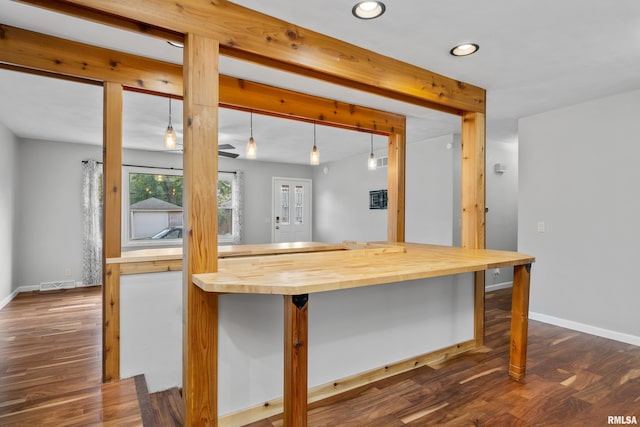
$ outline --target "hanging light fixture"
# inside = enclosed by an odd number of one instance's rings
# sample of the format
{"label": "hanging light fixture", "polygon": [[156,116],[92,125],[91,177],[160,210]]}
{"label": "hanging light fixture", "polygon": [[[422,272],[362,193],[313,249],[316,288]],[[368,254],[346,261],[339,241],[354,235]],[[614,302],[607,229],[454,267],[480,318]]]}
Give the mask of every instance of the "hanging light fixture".
{"label": "hanging light fixture", "polygon": [[312,149],[310,153],[310,164],[313,165],[319,165],[320,161],[320,156],[319,151],[316,145],[316,124],[314,121],[314,144]]}
{"label": "hanging light fixture", "polygon": [[255,159],[257,156],[257,146],[255,142],[253,137],[252,116],[252,110],[250,113],[250,137],[248,142],[246,146],[246,157],[249,159]]}
{"label": "hanging light fixture", "polygon": [[169,123],[166,130],[164,140],[164,145],[165,149],[175,149],[177,144],[176,141],[176,135],[172,125],[171,116],[171,97],[169,97]]}
{"label": "hanging light fixture", "polygon": [[370,155],[368,159],[368,168],[370,171],[378,169],[377,168],[377,161],[373,152],[373,134],[369,134],[371,135],[371,146]]}

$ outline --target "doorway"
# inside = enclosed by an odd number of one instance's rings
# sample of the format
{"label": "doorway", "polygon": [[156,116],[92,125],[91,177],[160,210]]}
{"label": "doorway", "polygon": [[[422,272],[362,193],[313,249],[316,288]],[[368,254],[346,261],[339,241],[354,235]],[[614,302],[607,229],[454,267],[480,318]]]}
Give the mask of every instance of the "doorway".
{"label": "doorway", "polygon": [[272,243],[291,242],[304,242],[312,240],[312,219],[311,215],[312,187],[312,181],[307,179],[274,177],[272,181]]}

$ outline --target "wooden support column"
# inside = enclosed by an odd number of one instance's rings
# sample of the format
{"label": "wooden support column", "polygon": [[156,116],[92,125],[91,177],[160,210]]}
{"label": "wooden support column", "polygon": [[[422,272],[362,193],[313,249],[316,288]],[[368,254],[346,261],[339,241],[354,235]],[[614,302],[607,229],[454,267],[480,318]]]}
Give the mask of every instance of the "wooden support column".
{"label": "wooden support column", "polygon": [[520,380],[525,376],[526,370],[526,362],[528,331],[529,298],[530,290],[530,276],[531,264],[514,266],[514,276],[512,294],[511,329],[511,335],[509,374],[513,379]]}
{"label": "wooden support column", "polygon": [[[485,185],[486,181],[485,170],[485,117],[484,113],[467,112],[462,115],[462,132],[461,205],[462,209],[461,216],[461,246],[466,248],[485,249]],[[474,273],[474,338],[478,346],[484,344],[485,278],[484,271]]]}
{"label": "wooden support column", "polygon": [[105,259],[110,258],[116,258],[121,256],[121,215],[122,193],[122,123],[123,89],[120,84],[105,81],[103,96],[103,189],[104,196],[103,205],[103,246],[102,275],[103,285],[102,289],[103,297],[103,332],[102,336],[103,348],[103,383],[120,379],[120,273],[118,264],[106,264]]}
{"label": "wooden support column", "polygon": [[183,196],[185,228],[183,258],[183,376],[184,426],[218,426],[217,399],[218,294],[203,291],[192,283],[192,274],[217,271],[217,191],[218,105],[219,99],[218,76],[219,46],[217,41],[188,33],[185,37],[184,58],[184,145],[183,162],[184,192]]}
{"label": "wooden support column", "polygon": [[402,133],[396,133],[389,135],[388,156],[388,233],[387,240],[395,242],[405,242],[405,197],[406,165],[406,133],[403,128]]}
{"label": "wooden support column", "polygon": [[284,427],[307,427],[307,379],[308,357],[308,295],[284,295]]}

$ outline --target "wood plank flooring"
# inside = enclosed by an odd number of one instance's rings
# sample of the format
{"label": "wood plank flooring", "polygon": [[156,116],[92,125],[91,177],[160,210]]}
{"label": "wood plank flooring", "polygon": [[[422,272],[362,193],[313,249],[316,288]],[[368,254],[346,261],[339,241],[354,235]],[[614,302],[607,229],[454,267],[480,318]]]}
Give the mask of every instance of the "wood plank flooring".
{"label": "wood plank flooring", "polygon": [[[378,382],[313,405],[309,412],[309,426],[355,426],[380,427],[444,425],[451,426],[608,426],[608,416],[635,416],[640,423],[640,347],[625,344],[537,322],[531,320],[529,331],[528,372],[524,382],[514,382],[507,377],[510,306],[510,289],[487,294],[486,346],[456,358]],[[181,397],[176,389],[153,394],[140,407],[135,383],[141,378],[100,385],[100,288],[81,288],[73,290],[21,294],[0,312],[0,426],[142,426],[141,414],[145,414],[145,424],[165,427],[182,426]],[[282,416],[251,423],[250,427],[282,427]]]}
{"label": "wood plank flooring", "polygon": [[97,287],[53,291],[21,293],[0,311],[0,426],[141,426],[142,422],[134,379],[106,384],[101,384],[101,289]]}
{"label": "wood plank flooring", "polygon": [[[506,376],[509,353],[510,289],[487,293],[486,310],[486,346],[441,363],[396,376],[311,406],[309,412],[309,426],[353,426],[382,427],[421,426],[608,426],[608,416],[635,416],[640,424],[640,348],[530,320],[529,337],[528,370],[526,378],[520,382],[513,381]],[[278,416],[250,424],[250,427],[282,427],[282,416]]]}

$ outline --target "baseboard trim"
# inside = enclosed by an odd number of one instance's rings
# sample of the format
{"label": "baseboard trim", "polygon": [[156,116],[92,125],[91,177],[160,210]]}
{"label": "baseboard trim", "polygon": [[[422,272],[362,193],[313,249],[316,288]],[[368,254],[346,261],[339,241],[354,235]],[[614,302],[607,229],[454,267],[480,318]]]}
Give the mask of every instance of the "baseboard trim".
{"label": "baseboard trim", "polygon": [[530,319],[557,326],[605,338],[638,346],[640,346],[640,336],[636,336],[581,323],[569,320],[530,311],[529,316]]}
{"label": "baseboard trim", "polygon": [[489,285],[488,284],[485,288],[485,292],[489,292],[510,288],[514,285],[512,281],[507,281],[509,282],[505,282]]}
{"label": "baseboard trim", "polygon": [[[438,363],[457,355],[464,353],[477,347],[474,340],[469,340],[432,352],[381,367],[309,389],[308,394],[308,403],[311,404],[380,380],[402,373],[425,366]],[[248,424],[283,413],[283,398],[278,398],[261,404],[221,416],[218,420],[218,427],[229,427]]]}
{"label": "baseboard trim", "polygon": [[[40,285],[23,285],[12,291],[12,293],[2,300],[0,302],[0,309],[4,308],[8,304],[20,293],[27,292],[37,291],[41,291]],[[100,286],[100,284],[94,285],[85,285],[81,282],[75,282],[75,288],[80,287]],[[71,288],[63,288],[66,289],[73,289]],[[46,292],[46,290],[43,291]]]}
{"label": "baseboard trim", "polygon": [[13,291],[6,297],[1,301],[0,302],[0,309],[4,308],[4,307],[12,301],[17,295],[20,291],[20,289],[18,288]]}

